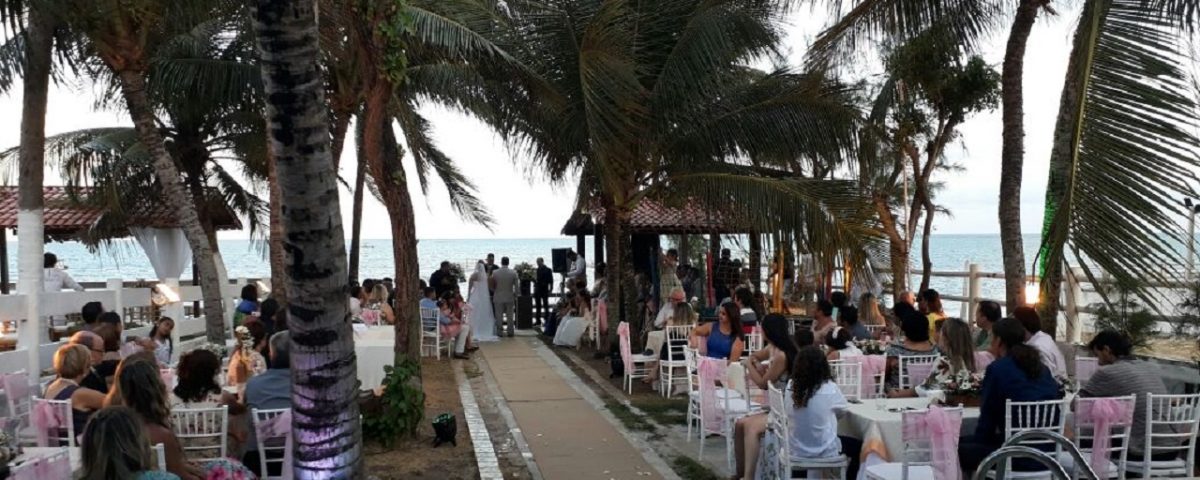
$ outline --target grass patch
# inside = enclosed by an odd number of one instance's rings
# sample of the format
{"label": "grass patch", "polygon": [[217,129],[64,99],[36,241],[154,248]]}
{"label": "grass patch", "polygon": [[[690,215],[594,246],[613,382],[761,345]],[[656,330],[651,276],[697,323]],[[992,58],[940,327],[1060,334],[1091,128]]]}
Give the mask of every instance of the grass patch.
{"label": "grass patch", "polygon": [[638,398],[630,400],[632,404],[660,425],[671,425],[682,424],[686,422],[687,403],[687,399],[677,398],[671,398],[654,397],[650,398]]}
{"label": "grass patch", "polygon": [[619,419],[626,428],[632,431],[638,431],[654,433],[657,431],[656,427],[640,416],[636,414],[625,405],[617,402],[606,402],[606,407],[615,417]]}
{"label": "grass patch", "polygon": [[672,468],[676,474],[685,479],[694,480],[722,480],[718,476],[709,469],[691,458],[684,456],[675,456],[671,463]]}

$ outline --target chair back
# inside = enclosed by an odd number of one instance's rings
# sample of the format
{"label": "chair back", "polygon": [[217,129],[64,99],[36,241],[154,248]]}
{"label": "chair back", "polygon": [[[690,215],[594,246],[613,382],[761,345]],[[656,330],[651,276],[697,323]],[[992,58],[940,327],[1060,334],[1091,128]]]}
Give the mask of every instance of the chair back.
{"label": "chair back", "polygon": [[440,312],[435,308],[420,308],[420,314],[422,329],[427,332],[435,332],[438,330],[439,324],[438,320]]}
{"label": "chair back", "polygon": [[1150,462],[1150,470],[1143,473],[1143,477],[1156,477],[1174,475],[1191,476],[1194,468],[1194,459],[1198,425],[1200,421],[1200,394],[1170,395],[1160,395],[1148,393],[1146,404],[1146,435],[1144,439],[1143,450],[1148,457],[1171,453],[1184,454],[1185,468],[1161,471],[1154,468],[1154,462]]}
{"label": "chair back", "polygon": [[[1005,436],[1006,440],[1021,432],[1030,431],[1041,431],[1064,435],[1066,415],[1068,408],[1067,399],[1057,399],[1044,401],[1018,402],[1006,399],[1005,420]],[[1046,451],[1045,446],[1054,446],[1053,458],[1057,458],[1061,451],[1061,445],[1051,440],[1038,438],[1023,440],[1020,445],[1028,446]],[[1011,460],[1008,460],[1008,467],[1007,471],[1011,471]]]}
{"label": "chair back", "polygon": [[9,480],[33,480],[66,479],[72,478],[72,468],[69,448],[61,448],[48,455],[32,458],[11,468]]}
{"label": "chair back", "polygon": [[726,377],[726,361],[707,357],[699,357],[697,360],[698,364],[699,386],[699,400],[701,416],[702,433],[723,434],[724,410],[718,403],[717,393],[718,389],[717,382]]}
{"label": "chair back", "polygon": [[1075,380],[1081,385],[1087,382],[1094,374],[1099,367],[1098,362],[1098,358],[1092,357],[1081,357],[1077,356],[1074,361],[1075,367]]}
{"label": "chair back", "polygon": [[846,399],[852,401],[859,401],[862,397],[863,364],[857,361],[841,360],[830,361],[833,378]]}
{"label": "chair back", "polygon": [[887,355],[864,355],[854,359],[862,364],[860,398],[876,398],[884,395],[884,378],[886,374],[887,359]]}
{"label": "chair back", "polygon": [[699,352],[695,349],[690,347],[685,347],[684,352],[689,388],[689,392],[698,392],[700,387],[698,367]]}
{"label": "chair back", "polygon": [[165,453],[165,447],[163,443],[157,443],[152,446],[152,450],[154,451],[156,462],[156,470],[166,472],[167,468]]}
{"label": "chair back", "polygon": [[[274,479],[292,479],[292,458],[291,409],[252,409],[252,420],[255,431],[261,472],[263,480]],[[269,466],[280,463],[279,476],[271,476]]]}
{"label": "chair back", "polygon": [[909,366],[916,364],[933,364],[937,359],[939,355],[916,355],[912,356],[902,356],[898,357],[899,361],[898,378],[898,385],[900,389],[914,388],[917,384],[910,378],[910,373]]}
{"label": "chair back", "polygon": [[777,469],[776,478],[791,478],[790,432],[790,418],[791,410],[788,406],[788,395],[791,390],[791,385],[789,381],[783,390],[777,388],[775,382],[768,382],[768,430],[774,433],[780,446],[777,456],[770,459],[768,464]]}
{"label": "chair back", "polygon": [[31,401],[32,397],[30,388],[29,378],[25,370],[3,375],[0,379],[6,398],[7,414],[10,418],[20,419],[22,428],[28,425],[29,415],[31,408]]}
{"label": "chair back", "polygon": [[30,421],[36,437],[38,447],[77,447],[76,434],[74,428],[73,413],[70,400],[54,400],[38,398],[34,398],[32,402],[32,408]]}
{"label": "chair back", "polygon": [[1090,464],[1099,479],[1108,478],[1110,459],[1117,459],[1116,472],[1124,472],[1125,468],[1136,399],[1136,394],[1121,397],[1077,398],[1073,423],[1075,445],[1080,446],[1082,455],[1090,455]]}
{"label": "chair back", "polygon": [[755,326],[752,332],[745,335],[744,344],[744,351],[743,356],[748,356],[763,348],[763,335],[759,326]]}
{"label": "chair back", "polygon": [[665,345],[662,347],[667,349],[668,356],[666,358],[670,361],[677,361],[684,356],[683,351],[688,348],[688,342],[691,331],[693,327],[689,325],[669,325],[664,328]]}
{"label": "chair back", "polygon": [[933,372],[936,362],[932,363],[925,363],[909,363],[906,365],[907,371],[907,377],[910,383],[911,383],[910,388],[914,388],[917,386],[924,384]]}
{"label": "chair back", "polygon": [[976,373],[982,373],[986,370],[987,366],[995,360],[994,356],[989,351],[975,351],[975,357]]}
{"label": "chair back", "polygon": [[958,480],[960,476],[958,456],[958,445],[963,411],[963,407],[947,408],[932,406],[927,410],[902,412],[902,438],[904,442],[904,451],[902,461],[906,478],[910,467],[927,465],[932,468],[935,480]]}
{"label": "chair back", "polygon": [[624,371],[628,374],[633,371],[632,353],[630,339],[630,328],[628,322],[620,322],[618,326],[618,332],[620,353],[624,367]]}
{"label": "chair back", "polygon": [[190,460],[201,461],[225,458],[227,454],[228,406],[223,405],[215,408],[181,409],[175,409],[171,411],[171,423],[185,453]]}
{"label": "chair back", "polygon": [[727,389],[732,390],[738,394],[740,399],[750,399],[748,388],[747,376],[745,367],[740,363],[733,363],[725,366],[725,374],[722,383]]}

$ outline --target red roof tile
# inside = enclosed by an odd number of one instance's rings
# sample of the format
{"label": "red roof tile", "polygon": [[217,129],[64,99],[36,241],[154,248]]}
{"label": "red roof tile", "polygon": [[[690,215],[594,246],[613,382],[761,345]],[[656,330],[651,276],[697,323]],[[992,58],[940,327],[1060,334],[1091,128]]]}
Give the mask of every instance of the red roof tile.
{"label": "red roof tile", "polygon": [[[78,204],[71,199],[65,187],[44,187],[45,208],[44,213],[45,234],[55,236],[72,235],[83,232],[92,227],[103,214],[103,210]],[[147,205],[144,209],[133,214],[128,226],[134,227],[174,228],[179,226],[177,213],[167,202]],[[18,187],[0,187],[0,228],[16,228],[18,208]],[[242,227],[241,223],[236,214],[226,206],[226,215],[217,215],[217,229],[222,230],[236,230]],[[76,191],[78,197],[86,197],[90,192],[90,188],[81,188]]]}

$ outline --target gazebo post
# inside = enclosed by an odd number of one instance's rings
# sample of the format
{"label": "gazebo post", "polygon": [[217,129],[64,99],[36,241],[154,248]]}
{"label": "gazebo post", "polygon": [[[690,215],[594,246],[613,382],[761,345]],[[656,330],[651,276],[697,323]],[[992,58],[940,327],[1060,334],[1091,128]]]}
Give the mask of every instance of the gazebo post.
{"label": "gazebo post", "polygon": [[7,244],[7,230],[0,227],[0,294],[10,294],[10,275],[8,261],[9,258]]}
{"label": "gazebo post", "polygon": [[578,254],[586,259],[587,258],[586,251],[586,242],[584,233],[578,233],[576,236],[576,251]]}
{"label": "gazebo post", "polygon": [[593,230],[594,239],[593,246],[594,250],[593,257],[593,266],[604,262],[605,256],[604,244],[605,240],[602,226],[594,225]]}

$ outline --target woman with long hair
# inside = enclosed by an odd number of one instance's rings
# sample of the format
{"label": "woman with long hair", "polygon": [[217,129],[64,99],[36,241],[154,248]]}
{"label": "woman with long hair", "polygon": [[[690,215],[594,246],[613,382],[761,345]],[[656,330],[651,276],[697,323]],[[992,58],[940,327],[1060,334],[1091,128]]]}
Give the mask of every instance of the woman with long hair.
{"label": "woman with long hair", "polygon": [[693,329],[690,335],[689,341],[696,337],[706,337],[705,345],[706,347],[705,356],[712,358],[726,359],[731,363],[739,361],[744,350],[744,333],[742,328],[739,308],[732,302],[723,304],[719,309],[718,321],[706,323]]}
{"label": "woman with long hair", "polygon": [[[1006,401],[1044,401],[1062,398],[1058,384],[1048,369],[1042,362],[1039,352],[1025,343],[1026,330],[1019,321],[1005,317],[993,325],[993,339],[990,351],[996,360],[989,364],[983,378],[980,414],[974,435],[960,440],[959,457],[964,471],[973,472],[986,456],[1002,446],[1004,439],[1004,428],[1006,413]],[[1032,464],[1014,460],[1014,470],[1030,470]]]}
{"label": "woman with long hair", "polygon": [[236,343],[229,361],[226,384],[232,386],[237,386],[240,390],[250,378],[263,372],[267,369],[265,357],[261,352],[267,345],[267,337],[265,328],[260,321],[252,321],[235,328]]}
{"label": "woman with long hair", "polygon": [[790,396],[792,407],[790,422],[791,426],[789,452],[793,458],[829,458],[845,453],[850,459],[846,478],[857,478],[858,460],[861,442],[852,438],[838,436],[838,418],[848,407],[848,403],[835,381],[828,361],[819,348],[814,346],[799,349],[791,374],[791,387]]}
{"label": "woman with long hair", "polygon": [[[671,326],[690,326],[696,323],[698,316],[687,302],[677,302],[664,322],[664,328]],[[668,360],[668,355],[674,355],[673,361],[680,361],[685,360],[681,352],[677,353],[681,347],[687,347],[688,339],[668,339],[664,333],[662,337],[663,342],[657,346],[647,345],[647,348],[653,347],[659,350],[658,354],[660,360]],[[658,361],[649,363],[650,372],[647,377],[643,379],[643,383],[652,384],[658,380],[660,372]]]}
{"label": "woman with long hair", "polygon": [[[767,390],[769,382],[781,389],[785,388],[795,361],[798,351],[788,331],[788,320],[780,314],[768,314],[761,323],[765,346],[745,359],[743,363],[749,378],[759,389]],[[754,478],[760,446],[760,438],[765,433],[767,425],[766,412],[740,418],[735,425],[735,441],[736,477]]]}
{"label": "woman with long hair", "polygon": [[372,287],[367,300],[362,306],[362,311],[361,315],[365,323],[369,325],[393,325],[395,322],[395,315],[393,310],[388,301],[389,296],[386,288],[383,284],[377,283]]}
{"label": "woman with long hair", "polygon": [[887,388],[895,389],[898,383],[899,363],[899,358],[909,356],[937,355],[939,352],[936,346],[930,340],[927,319],[911,308],[901,309],[898,304],[897,312],[899,317],[901,329],[904,335],[902,339],[889,346],[886,351],[887,359]]}
{"label": "woman with long hair", "polygon": [[[922,387],[929,390],[940,389],[963,373],[976,373],[975,354],[971,330],[965,321],[957,318],[947,318],[943,323],[938,341],[939,356],[930,375],[925,381]],[[888,396],[893,398],[904,397],[917,397],[917,391],[913,388],[889,392]]]}
{"label": "woman with long hair", "polygon": [[579,288],[575,294],[571,302],[572,307],[562,319],[559,324],[552,342],[554,345],[573,348],[578,348],[589,325],[594,325],[591,304],[591,294],[584,288]]}
{"label": "woman with long hair", "polygon": [[926,318],[928,323],[929,335],[931,339],[936,338],[937,332],[936,326],[938,321],[948,317],[944,312],[939,292],[933,289],[927,289],[921,293],[919,305],[920,311]]}
{"label": "woman with long hair", "polygon": [[859,321],[865,325],[870,326],[886,326],[886,320],[881,310],[878,298],[873,294],[868,292],[861,295],[859,309]]}
{"label": "woman with long hair", "polygon": [[120,405],[99,410],[88,423],[84,432],[80,450],[81,456],[81,472],[77,478],[84,480],[130,479],[137,480],[179,480],[179,476],[154,469],[155,460],[152,448],[144,431],[145,427],[138,415],[131,409]]}
{"label": "woman with long hair", "polygon": [[[220,360],[213,352],[203,349],[197,349],[182,355],[176,370],[177,383],[172,392],[169,406],[173,409],[186,409],[213,408],[223,405],[227,406],[231,418],[229,431],[230,443],[236,447],[240,447],[246,436],[247,431],[237,426],[245,424],[244,418],[237,417],[242,421],[232,421],[233,417],[244,413],[245,409],[238,401],[236,396],[223,392],[217,381],[221,366]],[[214,451],[207,451],[203,456],[212,457],[219,455]],[[217,439],[205,439],[211,441],[212,446],[216,446]],[[207,446],[196,443],[191,446]],[[239,451],[240,448],[231,448],[232,451]]]}
{"label": "woman with long hair", "polygon": [[175,323],[172,318],[163,316],[158,319],[153,325],[150,335],[150,339],[155,343],[155,347],[154,353],[157,360],[160,365],[170,365],[173,354],[174,345],[173,343],[172,332],[175,327]]}

